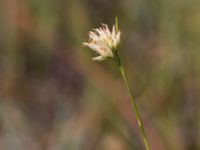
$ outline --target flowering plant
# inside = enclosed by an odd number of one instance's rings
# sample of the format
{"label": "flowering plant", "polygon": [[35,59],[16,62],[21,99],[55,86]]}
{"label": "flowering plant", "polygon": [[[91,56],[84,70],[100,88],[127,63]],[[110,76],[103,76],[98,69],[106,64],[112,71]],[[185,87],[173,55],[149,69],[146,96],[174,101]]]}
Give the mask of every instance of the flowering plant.
{"label": "flowering plant", "polygon": [[146,150],[150,150],[149,146],[145,132],[141,119],[139,112],[138,106],[137,105],[130,85],[127,79],[125,71],[118,54],[118,47],[120,43],[121,32],[118,29],[118,20],[116,17],[116,22],[112,29],[112,32],[111,32],[106,24],[102,24],[102,27],[95,29],[94,30],[89,32],[89,38],[88,42],[84,42],[83,45],[88,47],[90,48],[98,54],[98,56],[93,58],[94,61],[102,61],[108,59],[106,58],[110,58],[114,60],[118,67],[123,79],[128,91],[128,93],[130,97],[133,110],[137,119],[138,125],[140,129],[140,132],[142,136],[145,146]]}

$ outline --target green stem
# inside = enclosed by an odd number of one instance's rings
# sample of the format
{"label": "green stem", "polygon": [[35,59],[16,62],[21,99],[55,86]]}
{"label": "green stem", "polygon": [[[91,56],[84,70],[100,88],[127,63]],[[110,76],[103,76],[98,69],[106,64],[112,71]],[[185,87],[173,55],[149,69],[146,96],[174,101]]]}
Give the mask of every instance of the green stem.
{"label": "green stem", "polygon": [[124,70],[124,69],[123,65],[122,65],[118,54],[116,52],[116,60],[118,61],[116,61],[121,74],[125,84],[128,90],[128,94],[129,94],[131,100],[132,108],[134,112],[137,119],[138,124],[140,129],[140,132],[142,136],[146,149],[146,150],[150,150],[150,149],[147,139],[143,125],[141,119],[139,112],[139,110],[134,97],[132,93],[131,87],[127,79],[126,74]]}

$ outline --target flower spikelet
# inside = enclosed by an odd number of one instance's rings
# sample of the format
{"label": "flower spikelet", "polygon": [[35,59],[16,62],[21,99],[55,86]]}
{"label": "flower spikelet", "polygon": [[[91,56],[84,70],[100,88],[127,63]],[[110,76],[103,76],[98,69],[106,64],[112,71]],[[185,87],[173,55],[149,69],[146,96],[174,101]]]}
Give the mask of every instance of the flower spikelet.
{"label": "flower spikelet", "polygon": [[98,54],[98,56],[93,58],[94,61],[100,61],[104,60],[108,58],[113,58],[114,56],[113,52],[118,48],[120,41],[120,35],[121,35],[120,31],[116,31],[116,29],[114,25],[111,32],[106,24],[102,24],[102,27],[94,29],[92,29],[94,30],[89,32],[89,38],[88,42],[84,42],[83,45],[86,46],[90,48]]}

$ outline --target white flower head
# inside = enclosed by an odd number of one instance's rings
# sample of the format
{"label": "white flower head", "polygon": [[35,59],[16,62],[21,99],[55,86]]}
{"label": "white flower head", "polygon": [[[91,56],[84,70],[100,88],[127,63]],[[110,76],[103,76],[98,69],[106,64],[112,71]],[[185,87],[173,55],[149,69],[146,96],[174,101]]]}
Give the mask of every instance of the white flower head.
{"label": "white flower head", "polygon": [[112,29],[112,32],[111,32],[106,24],[102,24],[102,27],[95,29],[94,30],[89,32],[89,40],[88,42],[84,42],[83,45],[88,47],[90,48],[98,54],[98,56],[93,58],[94,61],[101,61],[106,59],[107,58],[112,58],[114,57],[114,53],[113,52],[118,48],[120,41],[120,36],[121,34],[119,30],[118,32],[114,25]]}

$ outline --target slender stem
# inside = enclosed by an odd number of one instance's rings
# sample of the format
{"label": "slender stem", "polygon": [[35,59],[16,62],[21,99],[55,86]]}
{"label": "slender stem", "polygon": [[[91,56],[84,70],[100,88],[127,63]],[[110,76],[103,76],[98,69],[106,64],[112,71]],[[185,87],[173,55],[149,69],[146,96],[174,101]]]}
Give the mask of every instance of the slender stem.
{"label": "slender stem", "polygon": [[140,129],[140,132],[142,136],[146,149],[146,150],[150,150],[150,149],[147,139],[143,125],[141,119],[139,112],[139,110],[134,97],[132,92],[131,87],[127,79],[126,74],[124,70],[124,69],[123,65],[122,65],[118,54],[116,52],[117,61],[116,61],[121,74],[123,79],[128,91],[129,96],[130,96],[132,107],[133,110],[137,119],[138,124]]}

